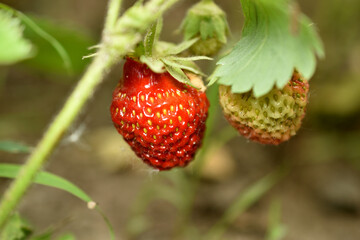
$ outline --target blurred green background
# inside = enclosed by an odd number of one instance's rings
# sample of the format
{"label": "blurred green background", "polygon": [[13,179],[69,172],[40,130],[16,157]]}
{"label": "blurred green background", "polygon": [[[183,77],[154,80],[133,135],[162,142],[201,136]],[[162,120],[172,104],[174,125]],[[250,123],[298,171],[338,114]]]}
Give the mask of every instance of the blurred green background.
{"label": "blurred green background", "polygon": [[[254,182],[285,164],[289,171],[275,186],[247,209],[226,227],[226,232],[222,239],[239,240],[277,239],[360,240],[360,0],[299,0],[302,11],[313,20],[324,42],[327,57],[319,62],[317,70],[310,82],[310,100],[304,122],[297,136],[279,146],[265,146],[250,142],[239,136],[231,139],[232,133],[226,134],[228,124],[222,115],[215,97],[213,101],[214,128],[203,155],[204,165],[198,180],[195,175],[198,164],[193,163],[185,170],[178,169],[165,173],[155,174],[137,159],[112,126],[109,110],[113,90],[121,76],[122,68],[121,62],[110,74],[105,82],[92,98],[53,155],[46,169],[71,181],[82,188],[98,202],[112,223],[119,239],[159,240],[178,239],[198,239],[202,232],[207,232],[221,217],[226,210],[246,188],[254,186]],[[35,57],[15,65],[0,68],[0,140],[12,140],[35,146],[50,122],[61,107],[90,60],[80,58],[92,52],[87,49],[99,40],[107,1],[89,0],[7,0],[2,2],[25,13],[62,43],[70,55],[73,66],[72,72],[66,70],[62,61],[50,45],[26,27],[24,35],[37,47]],[[20,214],[40,233],[52,227],[56,234],[71,232],[78,239],[96,240],[109,238],[105,225],[96,213],[89,211],[83,203],[64,192],[40,186],[33,186],[21,203]],[[197,1],[186,0],[179,3],[165,15],[162,39],[178,42],[183,38],[175,32],[185,14],[186,9]],[[236,42],[240,36],[243,19],[239,1],[231,0],[215,1],[227,12],[232,34],[229,44]],[[0,162],[21,163],[26,159],[26,154],[13,154],[0,152]],[[0,192],[4,191],[11,181],[0,178]],[[212,66],[203,65],[205,72],[211,73]],[[126,8],[135,1],[124,1]],[[213,86],[208,92],[217,93]]]}

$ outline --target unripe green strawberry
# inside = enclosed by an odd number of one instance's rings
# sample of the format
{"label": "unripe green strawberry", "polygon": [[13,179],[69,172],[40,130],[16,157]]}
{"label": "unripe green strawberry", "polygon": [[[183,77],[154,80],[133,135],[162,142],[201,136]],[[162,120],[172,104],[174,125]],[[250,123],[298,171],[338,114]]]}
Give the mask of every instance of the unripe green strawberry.
{"label": "unripe green strawberry", "polygon": [[302,78],[300,74],[295,71],[289,83],[282,89],[273,88],[268,94],[256,99],[251,92],[240,94],[235,94],[231,92],[231,87],[227,86],[221,85],[219,89],[220,95],[220,102],[225,116],[232,126],[238,130],[240,134],[247,138],[260,143],[277,145],[287,140],[296,134],[296,131],[300,128],[302,120],[304,116],[308,98],[307,97],[309,86],[308,82]]}

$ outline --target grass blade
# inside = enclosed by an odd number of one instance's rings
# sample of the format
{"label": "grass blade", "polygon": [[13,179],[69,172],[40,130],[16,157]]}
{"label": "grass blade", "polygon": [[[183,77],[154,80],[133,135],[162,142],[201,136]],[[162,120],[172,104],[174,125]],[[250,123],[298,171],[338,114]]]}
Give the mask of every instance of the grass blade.
{"label": "grass blade", "polygon": [[[60,177],[50,173],[46,172],[40,172],[36,177],[34,181],[34,182],[39,184],[56,188],[63,190],[81,199],[86,202],[91,202],[93,201],[86,193],[76,186],[70,182]],[[21,168],[21,165],[11,164],[0,164],[0,177],[12,178],[16,178]]]}
{"label": "grass blade", "polygon": [[269,217],[269,224],[268,229],[267,236],[266,240],[281,240],[285,237],[286,233],[286,229],[284,225],[281,222],[281,202],[278,200],[273,200],[270,206]]}
{"label": "grass blade", "polygon": [[2,151],[12,153],[28,153],[31,151],[31,147],[27,146],[27,145],[12,141],[0,141],[0,151]]}

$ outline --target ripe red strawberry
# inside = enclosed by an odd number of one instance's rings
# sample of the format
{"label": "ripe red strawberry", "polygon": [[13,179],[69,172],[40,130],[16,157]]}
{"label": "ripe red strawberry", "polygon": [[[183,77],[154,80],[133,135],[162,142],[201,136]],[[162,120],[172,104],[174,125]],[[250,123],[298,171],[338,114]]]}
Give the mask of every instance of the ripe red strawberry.
{"label": "ripe red strawberry", "polygon": [[260,143],[277,145],[288,140],[291,136],[295,135],[297,130],[300,128],[302,119],[305,115],[305,111],[307,103],[307,96],[309,88],[308,82],[301,77],[299,73],[295,71],[289,83],[282,89],[273,88],[268,94],[259,98],[255,98],[251,92],[240,94],[235,94],[231,92],[231,88],[227,86],[220,86],[220,103],[223,109],[225,116],[232,126],[238,130],[240,134],[247,138]]}
{"label": "ripe red strawberry", "polygon": [[160,170],[167,170],[177,166],[186,166],[193,158],[197,149],[200,147],[205,129],[205,124],[209,103],[205,93],[179,82],[168,73],[154,73],[148,66],[133,59],[128,58],[124,66],[123,75],[123,81],[120,82],[113,93],[113,97],[112,104],[110,109],[113,123],[118,131],[132,148],[133,150],[143,161],[151,166]]}

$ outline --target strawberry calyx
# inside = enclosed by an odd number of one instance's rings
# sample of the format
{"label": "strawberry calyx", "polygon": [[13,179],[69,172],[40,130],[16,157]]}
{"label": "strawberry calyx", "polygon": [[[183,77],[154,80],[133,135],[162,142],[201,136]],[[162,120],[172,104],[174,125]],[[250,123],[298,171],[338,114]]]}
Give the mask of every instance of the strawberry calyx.
{"label": "strawberry calyx", "polygon": [[230,32],[225,13],[213,0],[203,0],[194,5],[189,9],[185,18],[180,27],[180,30],[183,32],[185,40],[190,40],[195,38],[199,38],[199,41],[192,45],[190,49],[194,54],[204,55],[209,56],[217,54],[221,48],[227,41],[227,36]]}
{"label": "strawberry calyx", "polygon": [[187,73],[192,73],[201,76],[206,76],[194,62],[198,60],[211,60],[213,59],[206,56],[198,56],[182,57],[178,55],[192,46],[199,39],[197,38],[182,42],[179,44],[175,44],[163,41],[159,41],[159,38],[162,27],[162,19],[159,19],[156,23],[151,26],[142,42],[137,47],[134,52],[129,54],[128,57],[135,59],[147,65],[154,73],[162,73],[167,72],[178,81],[199,89],[199,87],[193,84]]}

